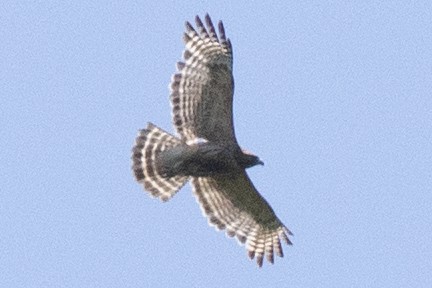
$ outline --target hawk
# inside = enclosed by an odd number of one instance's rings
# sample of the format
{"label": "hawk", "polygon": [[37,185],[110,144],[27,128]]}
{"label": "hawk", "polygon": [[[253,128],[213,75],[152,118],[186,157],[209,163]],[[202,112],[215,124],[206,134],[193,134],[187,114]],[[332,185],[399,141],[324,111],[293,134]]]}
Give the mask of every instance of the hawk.
{"label": "hawk", "polygon": [[154,197],[167,201],[190,180],[194,194],[210,224],[221,230],[225,230],[228,236],[237,238],[239,242],[245,245],[251,259],[256,258],[257,264],[262,267],[264,255],[270,263],[274,263],[274,254],[283,257],[281,241],[291,245],[288,235],[293,235],[277,217],[271,207],[255,188],[244,169],[263,163],[258,157],[241,149],[235,137],[232,112],[234,84],[232,72],[233,58],[231,42],[226,38],[223,22],[218,22],[218,34],[208,14],[204,17],[206,25],[196,16],[196,31],[190,23],[186,21],[186,31],[183,38],[186,48],[183,54],[184,61],[177,63],[177,73],[173,75],[171,82],[171,102],[173,123],[179,137],[174,136],[151,123],[144,129],[140,131],[132,151],[133,170],[136,180]]}

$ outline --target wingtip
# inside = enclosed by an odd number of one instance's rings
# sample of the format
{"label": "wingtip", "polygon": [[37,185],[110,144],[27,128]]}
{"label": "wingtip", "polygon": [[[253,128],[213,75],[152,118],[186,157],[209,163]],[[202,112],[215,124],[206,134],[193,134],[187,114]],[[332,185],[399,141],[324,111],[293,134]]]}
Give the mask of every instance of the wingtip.
{"label": "wingtip", "polygon": [[260,268],[262,268],[263,264],[263,256],[264,255],[260,254],[256,256],[256,260],[257,264],[259,267]]}
{"label": "wingtip", "polygon": [[205,15],[205,19],[204,17],[207,26],[209,27],[213,27],[213,24],[210,16],[207,12]]}
{"label": "wingtip", "polygon": [[251,250],[249,250],[248,253],[249,260],[250,258],[251,260],[254,259],[255,255],[255,251]]}
{"label": "wingtip", "polygon": [[222,21],[220,21],[222,20],[218,21],[218,25],[219,35],[222,40],[226,40],[225,31],[224,26]]}
{"label": "wingtip", "polygon": [[267,256],[267,261],[272,264],[274,264],[274,254],[272,253],[268,253]]}
{"label": "wingtip", "polygon": [[204,26],[202,20],[201,22],[201,18],[197,15],[195,17],[195,21],[197,26],[200,27]]}
{"label": "wingtip", "polygon": [[192,32],[195,31],[195,30],[192,25],[189,21],[185,21],[185,27],[188,32]]}

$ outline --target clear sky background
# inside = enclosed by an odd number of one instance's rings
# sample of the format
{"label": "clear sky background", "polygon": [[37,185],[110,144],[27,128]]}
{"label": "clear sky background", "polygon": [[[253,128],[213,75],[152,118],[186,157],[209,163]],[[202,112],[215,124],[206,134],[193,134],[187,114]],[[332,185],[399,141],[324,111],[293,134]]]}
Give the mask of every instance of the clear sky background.
{"label": "clear sky background", "polygon": [[[2,1],[0,14],[0,287],[431,287],[432,276],[432,3],[427,1],[250,1],[246,4],[234,1]],[[234,113],[237,137],[242,146],[260,156],[266,165],[247,170],[255,185],[272,206],[281,220],[294,232],[293,247],[285,247],[285,257],[260,269],[247,258],[245,249],[206,223],[188,185],[166,204],[150,198],[134,180],[131,171],[130,151],[138,130],[150,121],[172,132],[167,85],[183,50],[184,21],[209,12],[214,21],[223,20],[234,49],[235,96]]]}

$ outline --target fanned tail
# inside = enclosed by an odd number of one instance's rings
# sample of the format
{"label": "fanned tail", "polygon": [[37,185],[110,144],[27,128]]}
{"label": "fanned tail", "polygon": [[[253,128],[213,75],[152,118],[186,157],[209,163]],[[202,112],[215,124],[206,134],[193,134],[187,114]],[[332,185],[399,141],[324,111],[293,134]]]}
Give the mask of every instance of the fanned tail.
{"label": "fanned tail", "polygon": [[132,150],[132,167],[136,180],[143,185],[145,190],[149,192],[153,196],[165,201],[169,200],[178,190],[184,186],[188,179],[188,176],[176,176],[169,178],[162,177],[158,170],[157,159],[159,153],[170,147],[173,147],[182,144],[181,140],[161,129],[149,122],[147,128],[140,131],[136,139],[135,145]]}

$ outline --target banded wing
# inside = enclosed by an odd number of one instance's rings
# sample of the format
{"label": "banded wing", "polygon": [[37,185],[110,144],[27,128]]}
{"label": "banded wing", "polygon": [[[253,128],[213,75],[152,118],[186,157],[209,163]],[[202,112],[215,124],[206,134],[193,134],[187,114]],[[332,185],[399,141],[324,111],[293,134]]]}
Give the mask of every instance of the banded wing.
{"label": "banded wing", "polygon": [[236,174],[224,175],[220,175],[212,177],[193,177],[191,181],[194,193],[201,207],[203,212],[208,218],[210,224],[215,226],[220,230],[226,230],[227,235],[231,237],[236,236],[240,243],[245,243],[248,254],[251,259],[255,257],[258,264],[261,267],[263,263],[264,254],[270,263],[274,263],[274,254],[283,257],[283,252],[281,244],[281,240],[290,245],[292,244],[287,235],[293,234],[282,224],[266,201],[258,192],[253,185],[246,173],[243,171]]}
{"label": "banded wing", "polygon": [[184,141],[189,141],[198,138],[203,138],[213,142],[236,143],[233,125],[232,106],[234,85],[232,73],[232,49],[230,41],[226,38],[222,21],[218,24],[219,38],[208,13],[205,17],[207,29],[197,15],[196,20],[197,32],[188,21],[186,24],[186,31],[183,36],[186,47],[183,56],[185,61],[177,63],[178,72],[173,76],[171,84],[171,99],[173,118],[173,125]]}

